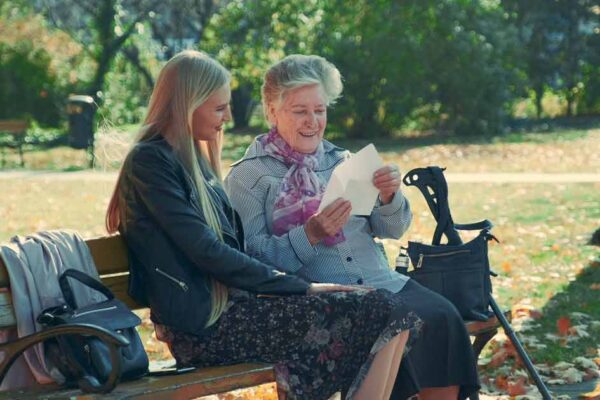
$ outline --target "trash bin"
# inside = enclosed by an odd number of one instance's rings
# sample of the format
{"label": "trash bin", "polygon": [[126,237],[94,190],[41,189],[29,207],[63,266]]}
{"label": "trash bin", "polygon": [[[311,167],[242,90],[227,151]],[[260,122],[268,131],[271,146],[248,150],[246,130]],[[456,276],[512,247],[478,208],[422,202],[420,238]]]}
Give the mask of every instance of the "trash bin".
{"label": "trash bin", "polygon": [[94,141],[93,122],[95,111],[95,105],[92,97],[84,95],[70,95],[68,98],[67,112],[69,117],[69,145],[76,149],[82,149],[93,148]]}

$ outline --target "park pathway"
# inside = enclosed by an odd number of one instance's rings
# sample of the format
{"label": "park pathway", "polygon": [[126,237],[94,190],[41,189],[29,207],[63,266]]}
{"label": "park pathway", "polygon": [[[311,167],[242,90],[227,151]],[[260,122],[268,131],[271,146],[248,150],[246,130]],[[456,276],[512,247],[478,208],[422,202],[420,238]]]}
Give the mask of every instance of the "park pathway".
{"label": "park pathway", "polygon": [[[480,173],[448,173],[446,176],[448,182],[465,183],[600,183],[600,173],[487,173],[484,172]],[[13,179],[27,179],[70,180],[116,181],[117,173],[114,171],[107,172],[97,171],[53,172],[39,171],[0,171],[0,180]]]}

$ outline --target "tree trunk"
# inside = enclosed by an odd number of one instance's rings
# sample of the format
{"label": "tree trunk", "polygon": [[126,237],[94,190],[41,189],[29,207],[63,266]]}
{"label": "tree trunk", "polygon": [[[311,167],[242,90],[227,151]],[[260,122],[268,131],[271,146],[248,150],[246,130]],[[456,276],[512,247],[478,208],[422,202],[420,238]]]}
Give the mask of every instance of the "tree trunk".
{"label": "tree trunk", "polygon": [[232,91],[231,103],[232,109],[232,116],[235,128],[240,129],[248,128],[252,113],[256,104],[252,97],[252,89],[249,85],[245,85],[239,87]]}
{"label": "tree trunk", "polygon": [[567,102],[567,117],[572,117],[574,114],[573,110],[574,102],[573,96],[569,93],[566,98]]}
{"label": "tree trunk", "polygon": [[536,115],[537,119],[540,119],[542,114],[543,109],[542,104],[542,100],[544,91],[543,89],[543,85],[535,85],[534,89],[535,95],[535,99]]}

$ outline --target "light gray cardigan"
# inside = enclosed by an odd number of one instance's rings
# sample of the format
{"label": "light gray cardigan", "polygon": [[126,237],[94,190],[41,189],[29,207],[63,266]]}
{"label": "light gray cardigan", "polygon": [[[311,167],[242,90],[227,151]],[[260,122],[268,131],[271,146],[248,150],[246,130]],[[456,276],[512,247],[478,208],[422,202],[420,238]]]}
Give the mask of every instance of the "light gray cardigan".
{"label": "light gray cardigan", "polygon": [[[10,288],[17,325],[16,332],[14,328],[0,331],[0,342],[11,340],[16,336],[21,337],[40,331],[43,327],[35,321],[37,317],[44,309],[64,303],[58,282],[58,278],[65,269],[75,268],[95,278],[99,278],[89,250],[83,239],[75,231],[45,231],[26,236],[16,236],[0,247],[0,254],[7,268],[10,281]],[[64,379],[60,373],[45,360],[43,344],[38,344],[24,353],[13,365],[1,385],[0,390],[10,390],[38,383],[43,384],[55,381],[61,383]],[[104,300],[104,296],[82,285],[72,282],[73,292],[79,307]]]}

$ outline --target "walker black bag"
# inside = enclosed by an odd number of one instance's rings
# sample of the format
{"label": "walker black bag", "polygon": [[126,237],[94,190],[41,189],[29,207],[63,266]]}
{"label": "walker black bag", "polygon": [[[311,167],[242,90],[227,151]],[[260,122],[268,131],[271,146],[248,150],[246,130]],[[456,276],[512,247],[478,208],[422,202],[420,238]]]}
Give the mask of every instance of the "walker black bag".
{"label": "walker black bag", "polygon": [[[134,379],[145,375],[148,371],[148,359],[139,336],[134,328],[142,322],[126,305],[114,297],[113,293],[100,282],[80,271],[68,268],[59,278],[59,282],[66,304],[50,308],[43,311],[38,318],[38,322],[47,326],[54,326],[74,323],[95,325],[117,333],[125,337],[129,341],[128,345],[120,348],[120,380]],[[93,379],[98,382],[105,382],[111,373],[112,368],[109,347],[100,339],[94,336],[66,335],[45,342],[46,351],[48,356],[65,377],[67,385],[81,385],[81,379]],[[102,293],[108,300],[78,308],[68,281],[69,277],[76,279],[81,283]],[[99,386],[95,383],[91,386]]]}
{"label": "walker black bag", "polygon": [[[403,180],[407,186],[416,186],[423,194],[437,222],[436,228],[431,245],[409,241],[407,252],[413,268],[409,270],[408,275],[424,286],[444,296],[454,304],[464,319],[486,321],[490,315],[489,304],[492,289],[487,247],[488,241],[495,238],[491,233],[492,223],[487,220],[472,224],[454,224],[448,204],[448,193],[447,184],[441,167],[426,167],[412,170],[406,174]],[[459,230],[480,230],[478,236],[465,244],[460,237]],[[443,234],[447,239],[447,244],[440,244]]]}

